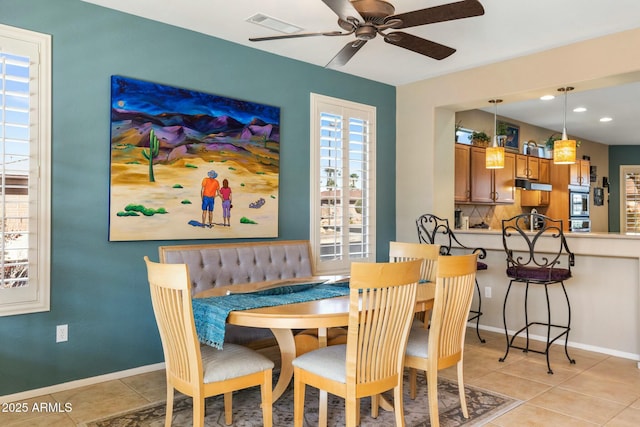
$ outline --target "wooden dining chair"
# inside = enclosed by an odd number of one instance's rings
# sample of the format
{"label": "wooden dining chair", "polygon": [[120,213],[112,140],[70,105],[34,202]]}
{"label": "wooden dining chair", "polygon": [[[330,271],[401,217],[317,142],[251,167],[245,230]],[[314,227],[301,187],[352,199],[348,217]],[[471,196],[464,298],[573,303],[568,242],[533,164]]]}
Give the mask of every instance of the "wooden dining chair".
{"label": "wooden dining chair", "polygon": [[[435,286],[436,276],[437,261],[440,254],[441,247],[437,244],[399,242],[391,241],[389,249],[389,262],[399,262],[419,259],[423,261],[421,272],[421,283],[429,282]],[[426,286],[419,286],[417,292],[417,298],[421,300],[426,298],[426,294],[434,292],[430,284]],[[428,312],[416,313],[416,318],[423,322],[424,327],[428,327]]]}
{"label": "wooden dining chair", "polygon": [[391,241],[389,248],[389,262],[399,262],[420,259],[424,261],[421,269],[421,282],[435,282],[437,261],[440,254],[440,245],[436,244],[412,243]]}
{"label": "wooden dining chair", "polygon": [[[305,389],[308,385],[344,398],[346,426],[353,427],[359,424],[360,399],[369,396],[376,400],[378,393],[393,389],[396,426],[404,426],[404,419],[402,399],[403,362],[408,335],[414,311],[417,285],[420,279],[421,259],[398,263],[351,263],[350,298],[347,344],[328,346],[306,353],[294,359],[294,426],[299,427],[303,425]],[[322,425],[326,420],[326,402],[320,402],[319,417]]]}
{"label": "wooden dining chair", "polygon": [[437,263],[435,299],[431,317],[430,328],[413,327],[410,332],[405,359],[405,367],[410,368],[410,398],[416,399],[416,370],[426,371],[428,390],[428,396],[431,426],[439,427],[437,387],[438,371],[456,365],[460,401],[464,417],[469,418],[465,397],[463,377],[463,354],[467,320],[473,296],[475,277],[477,269],[477,254],[452,256],[440,256]]}
{"label": "wooden dining chair", "polygon": [[174,389],[193,398],[193,426],[204,426],[205,404],[206,397],[224,394],[225,422],[229,426],[232,421],[232,392],[238,390],[259,385],[261,389],[263,426],[272,427],[272,371],[274,363],[263,355],[245,347],[225,342],[223,350],[199,344],[194,321],[191,300],[189,271],[185,264],[166,264],[152,262],[145,256],[153,308],[162,343],[166,368],[167,392],[167,404],[165,426],[171,427],[173,409]]}

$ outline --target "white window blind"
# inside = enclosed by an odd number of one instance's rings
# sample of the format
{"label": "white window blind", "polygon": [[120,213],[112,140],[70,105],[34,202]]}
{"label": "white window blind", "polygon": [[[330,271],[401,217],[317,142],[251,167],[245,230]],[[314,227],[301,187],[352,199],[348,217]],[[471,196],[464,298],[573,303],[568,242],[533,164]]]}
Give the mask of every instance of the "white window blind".
{"label": "white window blind", "polygon": [[631,233],[640,233],[640,166],[621,166],[621,189],[620,194],[622,195],[621,200],[621,224],[622,232]]}
{"label": "white window blind", "polygon": [[316,272],[326,274],[342,274],[348,272],[351,261],[375,261],[375,131],[375,108],[342,100],[312,94],[312,151],[311,155],[312,175],[311,241],[314,253]]}
{"label": "white window blind", "polygon": [[21,314],[49,309],[49,200],[50,118],[50,36],[0,25],[0,252],[0,315]]}

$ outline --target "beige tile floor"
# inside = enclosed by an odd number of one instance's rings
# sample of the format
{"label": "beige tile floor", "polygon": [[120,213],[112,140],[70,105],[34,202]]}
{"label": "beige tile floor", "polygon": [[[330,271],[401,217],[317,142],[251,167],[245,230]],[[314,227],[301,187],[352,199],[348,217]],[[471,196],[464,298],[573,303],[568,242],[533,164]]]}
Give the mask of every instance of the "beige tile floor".
{"label": "beige tile floor", "polygon": [[[468,330],[465,352],[465,383],[520,399],[524,403],[486,425],[493,427],[554,426],[596,426],[619,427],[640,425],[640,372],[635,361],[570,348],[570,355],[577,360],[575,365],[570,365],[564,355],[562,347],[554,348],[551,357],[553,375],[548,375],[544,356],[512,349],[506,361],[502,363],[497,360],[504,354],[505,339],[503,335],[482,331],[482,336],[488,341],[484,344],[479,343],[474,330]],[[28,408],[48,402],[71,403],[72,411],[64,413],[41,413],[30,411],[20,414],[0,413],[0,426],[75,426],[80,423],[137,408],[165,398],[165,384],[163,370],[134,376],[34,398],[25,402]],[[451,369],[442,372],[442,376],[455,379],[455,371]]]}

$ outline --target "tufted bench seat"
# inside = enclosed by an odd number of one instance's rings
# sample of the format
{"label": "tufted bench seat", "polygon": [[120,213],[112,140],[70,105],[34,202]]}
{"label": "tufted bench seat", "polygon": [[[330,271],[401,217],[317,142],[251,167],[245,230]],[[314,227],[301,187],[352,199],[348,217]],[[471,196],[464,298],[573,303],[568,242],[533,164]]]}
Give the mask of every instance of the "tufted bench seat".
{"label": "tufted bench seat", "polygon": [[[251,283],[257,283],[277,280],[298,279],[313,277],[309,242],[305,240],[290,241],[249,242],[237,243],[159,246],[159,257],[161,263],[179,263],[188,265],[192,286],[192,295],[196,296],[212,288]],[[225,341],[254,347],[261,347],[270,345],[276,341],[269,329],[244,327],[232,325],[227,325]]]}

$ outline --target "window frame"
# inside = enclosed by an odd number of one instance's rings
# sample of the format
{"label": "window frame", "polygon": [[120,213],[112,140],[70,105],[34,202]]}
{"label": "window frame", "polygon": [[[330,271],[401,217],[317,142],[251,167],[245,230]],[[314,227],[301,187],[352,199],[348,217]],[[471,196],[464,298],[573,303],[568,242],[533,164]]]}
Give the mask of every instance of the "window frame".
{"label": "window frame", "polygon": [[[320,275],[340,275],[349,274],[351,262],[376,262],[376,256],[376,107],[347,100],[311,93],[310,100],[311,143],[310,156],[310,241],[314,264],[314,273]],[[329,261],[321,260],[321,235],[320,231],[322,190],[321,185],[321,116],[323,112],[333,114],[340,111],[344,122],[349,122],[349,118],[364,120],[368,126],[367,136],[366,165],[366,178],[362,176],[362,197],[367,199],[368,203],[359,205],[361,210],[363,205],[367,208],[364,214],[363,230],[360,234],[366,234],[366,242],[363,256],[349,256],[351,245],[347,244],[350,233],[348,225],[349,210],[342,210],[342,248],[348,247],[342,259]],[[339,188],[348,189],[355,185],[351,182],[353,169],[348,165],[345,172],[341,177],[341,184]],[[347,197],[347,191],[340,191],[340,205],[345,207],[344,199],[348,205],[352,197],[350,189]],[[349,131],[342,130],[343,142],[349,143],[348,139]]]}
{"label": "window frame", "polygon": [[22,29],[0,24],[0,52],[29,57],[29,144],[30,158],[29,175],[29,215],[28,261],[29,267],[29,282],[27,286],[14,288],[0,288],[0,316],[5,316],[50,311],[50,288],[51,216],[50,212],[51,202],[51,85],[52,80],[51,39],[50,35]]}
{"label": "window frame", "polygon": [[620,172],[620,232],[623,233],[636,234],[640,234],[640,232],[636,231],[628,231],[627,228],[627,188],[626,177],[628,173],[634,173],[640,178],[640,165],[621,165],[619,170]]}

